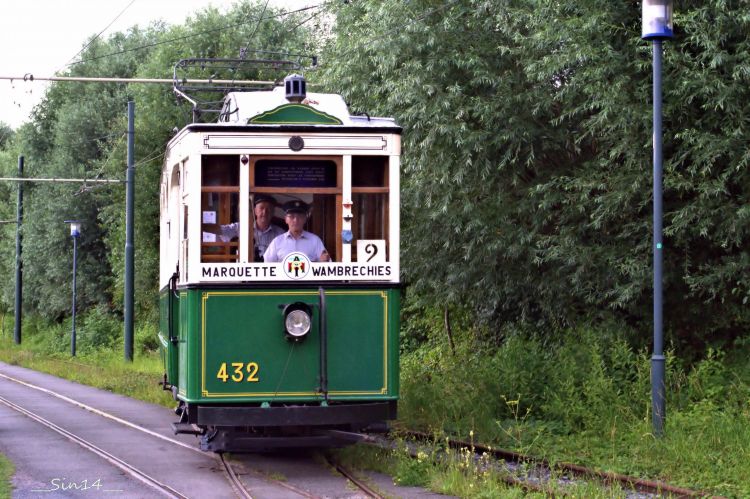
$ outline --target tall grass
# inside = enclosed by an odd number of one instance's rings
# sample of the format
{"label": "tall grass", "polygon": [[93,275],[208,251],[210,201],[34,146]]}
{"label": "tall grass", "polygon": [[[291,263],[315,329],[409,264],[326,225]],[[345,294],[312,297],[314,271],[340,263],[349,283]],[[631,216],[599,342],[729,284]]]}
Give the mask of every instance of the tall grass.
{"label": "tall grass", "polygon": [[656,439],[651,430],[650,357],[645,350],[634,350],[615,329],[582,329],[566,332],[555,341],[528,338],[509,329],[503,332],[504,342],[499,346],[488,346],[475,331],[454,334],[455,354],[439,335],[402,356],[400,421],[408,427],[466,436],[471,433],[480,441],[555,460],[574,461],[613,471],[645,476],[729,496],[750,497],[750,390],[747,345],[740,345],[731,357],[717,351],[707,351],[703,359],[692,365],[684,365],[670,352],[667,357],[667,424],[665,437]]}

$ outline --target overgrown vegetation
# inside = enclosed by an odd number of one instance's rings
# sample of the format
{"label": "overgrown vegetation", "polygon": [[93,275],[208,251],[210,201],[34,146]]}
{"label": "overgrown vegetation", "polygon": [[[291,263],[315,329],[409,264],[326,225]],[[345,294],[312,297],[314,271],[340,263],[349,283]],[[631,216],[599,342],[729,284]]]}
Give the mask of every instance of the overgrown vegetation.
{"label": "overgrown vegetation", "polygon": [[505,341],[499,346],[486,343],[487,333],[460,327],[454,330],[455,353],[448,346],[441,323],[424,321],[406,334],[421,334],[426,341],[402,355],[400,421],[409,428],[454,435],[468,441],[470,433],[475,440],[556,461],[577,462],[601,469],[657,479],[726,496],[743,497],[750,495],[750,464],[745,457],[750,450],[750,344],[738,339],[728,351],[711,350],[701,359],[689,364],[669,353],[667,363],[667,425],[665,437],[656,439],[652,433],[650,387],[650,354],[644,349],[637,349],[627,343],[627,326],[587,327],[551,336],[540,330],[536,336],[509,324],[500,330]]}
{"label": "overgrown vegetation", "polygon": [[618,488],[592,482],[573,484],[562,486],[553,480],[543,486],[547,492],[528,492],[518,486],[507,483],[506,478],[516,479],[523,478],[523,474],[512,476],[494,466],[491,458],[487,454],[477,457],[470,446],[458,450],[435,447],[431,450],[417,452],[415,457],[404,443],[393,451],[364,446],[347,447],[337,452],[339,459],[345,459],[352,467],[384,473],[393,477],[394,483],[400,486],[411,486],[426,487],[437,492],[464,498],[541,498],[556,495],[575,497],[610,499],[627,497],[625,492]]}

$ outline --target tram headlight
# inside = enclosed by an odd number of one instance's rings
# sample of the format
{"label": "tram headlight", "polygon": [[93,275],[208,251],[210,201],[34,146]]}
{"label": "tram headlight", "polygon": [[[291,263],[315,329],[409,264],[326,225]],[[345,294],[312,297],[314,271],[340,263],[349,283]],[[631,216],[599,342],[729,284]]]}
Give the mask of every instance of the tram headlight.
{"label": "tram headlight", "polygon": [[312,313],[309,305],[299,302],[287,305],[284,309],[284,325],[287,338],[293,341],[301,341],[310,332],[312,323],[311,317]]}

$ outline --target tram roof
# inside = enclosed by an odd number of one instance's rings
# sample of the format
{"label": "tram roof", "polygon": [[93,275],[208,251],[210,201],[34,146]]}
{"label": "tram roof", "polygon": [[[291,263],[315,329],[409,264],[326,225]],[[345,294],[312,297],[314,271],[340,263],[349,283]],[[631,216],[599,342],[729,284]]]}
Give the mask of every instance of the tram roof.
{"label": "tram roof", "polygon": [[225,96],[221,121],[210,123],[191,123],[186,126],[170,140],[169,147],[191,132],[207,132],[226,131],[239,132],[252,130],[256,132],[309,132],[384,133],[401,134],[402,129],[393,118],[371,117],[367,115],[355,116],[350,115],[348,107],[341,96],[337,94],[308,93],[304,101],[300,103],[291,102],[286,98],[283,86],[269,91],[231,92]]}
{"label": "tram roof", "polygon": [[241,125],[326,125],[371,128],[396,127],[395,121],[391,118],[360,116],[352,116],[342,97],[338,94],[308,93],[301,103],[290,102],[286,97],[284,87],[277,87],[270,91],[232,92],[225,97],[223,112],[227,118],[217,124]]}

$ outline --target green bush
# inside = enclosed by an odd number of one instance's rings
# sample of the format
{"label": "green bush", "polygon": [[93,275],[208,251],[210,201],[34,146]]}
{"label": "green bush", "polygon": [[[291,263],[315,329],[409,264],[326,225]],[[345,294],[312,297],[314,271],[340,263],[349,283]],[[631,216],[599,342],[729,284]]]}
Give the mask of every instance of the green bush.
{"label": "green bush", "polygon": [[439,433],[443,431],[467,439],[470,434],[479,441],[532,454],[581,463],[630,474],[639,474],[734,497],[747,497],[750,493],[745,477],[750,476],[750,463],[743,457],[750,453],[750,366],[747,362],[750,344],[739,339],[730,353],[709,349],[701,359],[688,364],[667,350],[666,378],[667,388],[667,425],[665,438],[657,439],[652,435],[651,417],[650,352],[629,345],[625,331],[612,326],[582,328],[557,332],[552,341],[542,341],[542,335],[519,334],[515,326],[506,326],[496,336],[506,338],[500,346],[489,344],[475,330],[459,328],[454,331],[455,353],[447,344],[441,318],[434,313],[432,325],[423,317],[424,344],[402,354],[400,421],[403,426]]}

